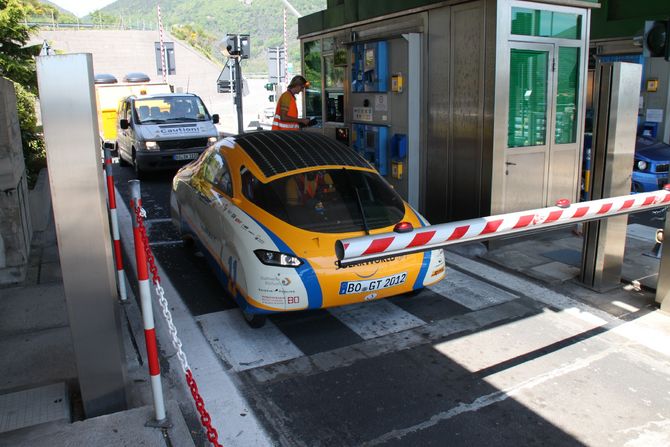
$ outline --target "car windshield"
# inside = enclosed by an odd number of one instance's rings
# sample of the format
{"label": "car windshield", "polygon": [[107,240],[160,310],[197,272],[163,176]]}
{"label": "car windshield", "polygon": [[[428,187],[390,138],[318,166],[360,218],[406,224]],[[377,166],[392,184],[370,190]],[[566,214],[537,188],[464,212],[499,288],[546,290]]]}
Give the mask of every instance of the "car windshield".
{"label": "car windshield", "polygon": [[317,170],[284,177],[265,184],[256,179],[249,171],[243,168],[242,177],[243,193],[246,198],[276,217],[304,230],[329,233],[339,233],[381,228],[396,224],[401,221],[405,213],[404,202],[396,192],[376,173],[349,169],[339,169]]}
{"label": "car windshield", "polygon": [[172,122],[197,121],[206,121],[211,120],[209,113],[199,97],[192,96],[167,96],[163,97],[153,97],[134,100],[134,112],[138,123],[147,124],[152,123],[156,124]]}

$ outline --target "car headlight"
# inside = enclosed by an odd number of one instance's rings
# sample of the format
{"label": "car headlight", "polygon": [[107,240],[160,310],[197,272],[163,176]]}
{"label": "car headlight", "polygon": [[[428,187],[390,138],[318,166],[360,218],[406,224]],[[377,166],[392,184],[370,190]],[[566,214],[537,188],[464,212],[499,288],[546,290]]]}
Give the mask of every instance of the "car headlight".
{"label": "car headlight", "polygon": [[159,150],[159,146],[157,142],[153,141],[147,141],[145,144],[146,149],[150,151],[154,151]]}
{"label": "car headlight", "polygon": [[215,143],[218,139],[217,137],[209,137],[208,140],[208,145],[211,144]]}
{"label": "car headlight", "polygon": [[636,167],[638,170],[643,171],[647,169],[647,162],[642,160],[638,160],[637,162],[636,160]]}
{"label": "car headlight", "polygon": [[277,252],[259,249],[253,251],[254,253],[263,264],[267,265],[285,267],[297,267],[301,265],[302,261],[298,258],[294,256],[288,254]]}

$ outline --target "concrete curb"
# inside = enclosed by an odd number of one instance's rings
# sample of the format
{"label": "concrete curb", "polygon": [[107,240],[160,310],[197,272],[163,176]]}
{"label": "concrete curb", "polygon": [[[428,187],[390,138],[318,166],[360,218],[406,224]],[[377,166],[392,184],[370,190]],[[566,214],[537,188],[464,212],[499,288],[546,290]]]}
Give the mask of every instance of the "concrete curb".
{"label": "concrete curb", "polygon": [[51,203],[50,188],[48,174],[48,170],[44,167],[39,173],[37,181],[33,189],[29,190],[29,206],[33,232],[45,230],[49,222],[51,211]]}

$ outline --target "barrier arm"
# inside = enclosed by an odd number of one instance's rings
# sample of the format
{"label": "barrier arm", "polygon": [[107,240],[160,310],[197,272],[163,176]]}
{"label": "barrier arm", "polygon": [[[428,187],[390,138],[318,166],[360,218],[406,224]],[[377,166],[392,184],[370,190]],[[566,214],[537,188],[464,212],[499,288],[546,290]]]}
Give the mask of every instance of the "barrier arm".
{"label": "barrier arm", "polygon": [[339,266],[344,267],[367,261],[420,252],[441,248],[455,244],[495,238],[513,234],[561,226],[618,215],[633,213],[670,205],[670,183],[661,190],[571,204],[566,198],[557,201],[556,206],[427,226],[405,233],[390,232],[345,239],[336,241],[335,249]]}

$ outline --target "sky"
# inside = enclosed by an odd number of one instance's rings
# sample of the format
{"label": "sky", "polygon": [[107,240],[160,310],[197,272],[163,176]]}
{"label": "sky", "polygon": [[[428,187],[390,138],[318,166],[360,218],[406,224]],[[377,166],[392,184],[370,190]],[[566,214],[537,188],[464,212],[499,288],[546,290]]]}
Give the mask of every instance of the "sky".
{"label": "sky", "polygon": [[97,10],[115,1],[116,0],[49,0],[53,3],[73,13],[78,17],[82,17],[93,11]]}

